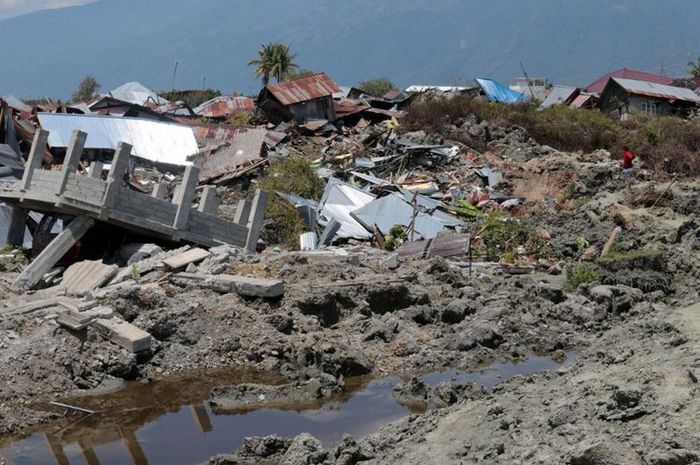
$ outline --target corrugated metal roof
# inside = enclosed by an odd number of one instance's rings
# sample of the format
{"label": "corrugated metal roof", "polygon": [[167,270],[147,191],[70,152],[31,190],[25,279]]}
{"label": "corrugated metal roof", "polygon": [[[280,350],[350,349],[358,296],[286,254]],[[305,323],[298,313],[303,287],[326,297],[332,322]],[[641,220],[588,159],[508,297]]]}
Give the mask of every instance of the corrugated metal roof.
{"label": "corrugated metal roof", "polygon": [[571,108],[580,108],[584,106],[593,98],[592,95],[587,95],[583,94],[578,96],[574,99],[570,105]]}
{"label": "corrugated metal roof", "polygon": [[636,80],[650,82],[665,85],[671,85],[676,79],[672,77],[664,76],[637,70],[625,68],[608,73],[586,87],[586,91],[596,94],[602,93],[610,78],[616,78]]}
{"label": "corrugated metal roof", "polygon": [[253,112],[255,108],[255,102],[252,98],[240,96],[220,96],[203,103],[194,109],[194,113],[199,116],[213,118],[221,118],[231,116],[237,112],[242,110],[248,112]]}
{"label": "corrugated metal roof", "polygon": [[320,214],[327,219],[333,218],[341,224],[340,230],[336,233],[336,237],[364,239],[373,235],[351,216],[351,212],[366,205],[374,200],[375,196],[361,191],[335,178],[331,178],[327,184],[322,198],[320,202]]}
{"label": "corrugated metal roof", "polygon": [[235,138],[231,141],[229,146],[220,149],[210,154],[204,153],[199,157],[196,163],[201,169],[200,176],[200,180],[206,180],[215,178],[233,172],[239,167],[247,164],[260,158],[262,154],[263,143],[265,139],[267,132],[264,128],[257,128],[255,129],[244,129],[238,132]]}
{"label": "corrugated metal roof", "polygon": [[335,83],[324,73],[293,80],[265,86],[266,88],[282,105],[287,106],[324,97],[331,96],[341,91]]}
{"label": "corrugated metal roof", "polygon": [[700,104],[700,97],[693,90],[682,88],[658,84],[650,82],[626,79],[613,78],[613,80],[628,92],[635,95],[642,95],[667,99],[676,101],[677,100],[691,102],[696,104]]}
{"label": "corrugated metal roof", "polygon": [[559,85],[553,87],[550,93],[541,105],[540,108],[548,108],[552,106],[565,103],[568,99],[578,91],[578,88],[575,87],[561,86],[557,86]]}
{"label": "corrugated metal roof", "polygon": [[137,82],[129,82],[109,92],[108,95],[114,98],[127,102],[144,106],[158,106],[167,104],[169,100],[160,97],[154,92],[141,84]]}
{"label": "corrugated metal roof", "polygon": [[39,122],[42,128],[50,132],[48,143],[52,147],[67,147],[74,129],[87,133],[85,149],[105,149],[114,150],[119,142],[126,142],[133,146],[132,155],[156,162],[178,165],[189,165],[188,158],[198,153],[199,149],[192,128],[184,125],[133,118],[87,115],[44,113],[38,113]]}

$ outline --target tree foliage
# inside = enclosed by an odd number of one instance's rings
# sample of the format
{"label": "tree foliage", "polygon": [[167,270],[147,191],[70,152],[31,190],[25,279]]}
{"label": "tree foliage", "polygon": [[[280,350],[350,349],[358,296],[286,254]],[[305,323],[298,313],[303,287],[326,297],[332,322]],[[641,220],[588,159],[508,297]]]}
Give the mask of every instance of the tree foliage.
{"label": "tree foliage", "polygon": [[299,67],[293,62],[297,55],[290,52],[290,46],[282,43],[270,43],[262,45],[258,52],[258,57],[247,64],[250,66],[255,66],[255,72],[256,76],[262,79],[263,85],[268,85],[273,76],[277,82],[281,82],[290,73]]}
{"label": "tree foliage", "polygon": [[72,96],[72,102],[88,102],[94,99],[98,96],[98,92],[101,87],[101,85],[93,75],[89,74],[80,82],[78,89]]}
{"label": "tree foliage", "polygon": [[294,69],[286,73],[284,77],[285,80],[291,80],[298,79],[311,76],[317,74],[316,72],[303,68],[298,69]]}
{"label": "tree foliage", "polygon": [[364,81],[359,84],[359,88],[369,94],[378,97],[384,96],[387,92],[396,88],[395,84],[390,80],[386,78],[378,78]]}
{"label": "tree foliage", "polygon": [[694,78],[699,77],[700,77],[700,56],[698,59],[694,61],[690,61],[688,64],[688,71],[690,76]]}

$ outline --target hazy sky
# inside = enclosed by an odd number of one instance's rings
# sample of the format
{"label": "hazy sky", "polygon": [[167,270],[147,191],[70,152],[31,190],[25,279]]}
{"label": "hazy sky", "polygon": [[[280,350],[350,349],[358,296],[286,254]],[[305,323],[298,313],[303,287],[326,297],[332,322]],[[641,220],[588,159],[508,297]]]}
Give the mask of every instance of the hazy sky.
{"label": "hazy sky", "polygon": [[0,0],[0,19],[4,19],[39,10],[60,8],[68,6],[85,4],[95,0]]}

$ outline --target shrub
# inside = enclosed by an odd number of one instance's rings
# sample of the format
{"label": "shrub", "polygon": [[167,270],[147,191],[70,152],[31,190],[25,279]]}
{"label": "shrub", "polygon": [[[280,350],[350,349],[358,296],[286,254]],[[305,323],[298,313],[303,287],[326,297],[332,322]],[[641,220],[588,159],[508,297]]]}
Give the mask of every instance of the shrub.
{"label": "shrub", "polygon": [[600,112],[580,109],[573,109],[562,105],[554,106],[540,111],[535,104],[505,104],[486,101],[465,96],[460,96],[450,99],[445,99],[440,97],[419,99],[409,108],[405,123],[410,128],[428,128],[438,131],[446,124],[453,124],[466,117],[473,115],[480,121],[485,120],[495,126],[522,126],[538,143],[549,145],[560,150],[577,150],[592,151],[598,149],[611,149],[616,146],[622,129],[620,124]]}
{"label": "shrub", "polygon": [[567,275],[567,282],[571,288],[575,289],[580,285],[595,282],[599,282],[601,278],[601,273],[597,266],[590,264],[571,264],[566,267]]}
{"label": "shrub", "polygon": [[306,198],[319,199],[324,185],[307,160],[301,157],[288,157],[272,162],[265,176],[260,179],[260,187],[271,193],[266,215],[271,224],[263,232],[263,237],[269,244],[282,244],[291,249],[298,248],[299,235],[309,229],[298,214],[294,206],[276,196],[273,192],[293,193]]}

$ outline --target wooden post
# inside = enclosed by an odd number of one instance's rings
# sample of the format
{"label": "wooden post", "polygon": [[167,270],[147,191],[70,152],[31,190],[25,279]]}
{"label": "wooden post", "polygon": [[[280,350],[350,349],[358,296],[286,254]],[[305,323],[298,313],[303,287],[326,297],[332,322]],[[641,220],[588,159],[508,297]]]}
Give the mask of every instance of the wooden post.
{"label": "wooden post", "polygon": [[167,184],[161,182],[157,184],[156,184],[151,194],[153,198],[161,199],[161,200],[165,199],[165,197],[167,193],[167,188],[168,188]]}
{"label": "wooden post", "polygon": [[88,135],[84,132],[77,130],[73,131],[65,157],[61,174],[61,179],[57,187],[55,194],[58,196],[62,196],[68,181],[70,175],[75,174],[82,154],[87,136]]}
{"label": "wooden post", "polygon": [[234,218],[234,222],[241,225],[245,226],[247,224],[251,209],[251,203],[248,199],[240,200],[237,206]]}
{"label": "wooden post", "polygon": [[93,161],[90,166],[89,172],[88,175],[90,178],[97,179],[101,179],[102,172],[104,167],[103,163],[99,161]]}
{"label": "wooden post", "polygon": [[618,225],[613,231],[610,236],[603,248],[600,256],[601,258],[607,255],[613,246],[622,230]]}
{"label": "wooden post", "polygon": [[216,216],[218,208],[218,199],[217,195],[216,188],[212,186],[205,186],[203,191],[201,197],[198,210],[203,213],[214,216]]}
{"label": "wooden post", "polygon": [[107,179],[107,186],[102,206],[105,208],[112,208],[115,203],[118,191],[121,187],[128,165],[130,154],[132,150],[132,145],[123,142],[120,142],[117,147]]}
{"label": "wooden post", "polygon": [[27,217],[28,217],[28,210],[16,204],[13,209],[11,220],[8,230],[7,239],[7,243],[12,246],[20,247],[24,244],[24,240]]}
{"label": "wooden post", "polygon": [[187,225],[195,193],[195,189],[199,176],[199,168],[192,166],[188,166],[185,171],[183,179],[174,202],[177,206],[177,210],[173,226],[176,229],[184,229]]}
{"label": "wooden post", "polygon": [[29,189],[34,169],[40,169],[44,153],[46,149],[48,140],[49,132],[39,128],[35,133],[31,149],[28,157],[20,187],[23,192]]}
{"label": "wooden post", "polygon": [[248,221],[248,234],[246,244],[246,250],[251,253],[256,252],[257,244],[265,215],[269,195],[267,191],[257,190],[252,204],[250,217]]}
{"label": "wooden post", "polygon": [[95,223],[94,219],[83,216],[78,216],[57,236],[48,245],[23,271],[17,278],[12,285],[12,289],[16,291],[27,291],[36,285],[42,278],[68,251]]}

